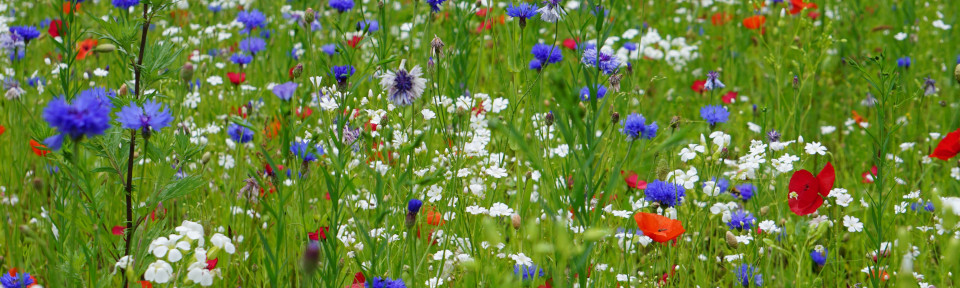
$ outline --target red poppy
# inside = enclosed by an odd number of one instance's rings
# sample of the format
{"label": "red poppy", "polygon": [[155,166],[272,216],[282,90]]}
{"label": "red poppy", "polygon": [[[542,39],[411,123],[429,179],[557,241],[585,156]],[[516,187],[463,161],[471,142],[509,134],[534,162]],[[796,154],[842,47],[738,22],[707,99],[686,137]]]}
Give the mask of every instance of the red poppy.
{"label": "red poppy", "polygon": [[743,20],[743,25],[747,28],[753,30],[761,28],[763,24],[764,24],[766,20],[765,16],[761,15],[753,15],[755,16],[748,17]]}
{"label": "red poppy", "polygon": [[62,29],[63,24],[61,20],[57,19],[58,20],[53,20],[51,21],[47,32],[49,33],[51,37],[55,38],[60,36],[60,29]]}
{"label": "red poppy", "polygon": [[5,132],[6,128],[2,125],[0,125],[0,135],[3,135]]}
{"label": "red poppy", "polygon": [[712,25],[716,26],[720,26],[723,25],[731,20],[732,20],[733,15],[729,13],[723,12],[717,12],[711,16],[711,21]]}
{"label": "red poppy", "polygon": [[814,3],[806,3],[802,0],[790,0],[792,8],[789,12],[791,15],[795,15],[801,12],[805,9],[816,9],[817,5]]}
{"label": "red poppy", "polygon": [[810,172],[806,170],[796,171],[791,178],[789,185],[788,203],[792,212],[801,216],[810,214],[817,211],[824,201],[833,187],[835,180],[835,169],[829,161],[816,177]]}
{"label": "red poppy", "polygon": [[139,281],[139,283],[141,286],[141,288],[151,288],[153,287],[151,282],[147,281]]}
{"label": "red poppy", "polygon": [[489,8],[481,8],[483,9],[479,9],[475,14],[480,17],[484,17],[486,16],[488,11],[489,11]]}
{"label": "red poppy", "polygon": [[44,145],[36,141],[31,139],[29,143],[34,154],[38,156],[44,156],[50,152],[50,150]]}
{"label": "red poppy", "polygon": [[702,93],[701,94],[705,91],[704,85],[705,87],[706,80],[695,80],[691,87],[692,90],[698,93]]}
{"label": "red poppy", "polygon": [[272,139],[278,136],[282,126],[281,127],[281,122],[278,120],[274,119],[273,121],[267,123],[267,124],[263,130],[261,131],[268,139]]}
{"label": "red poppy", "polygon": [[[626,175],[624,179],[628,187],[640,190],[644,190],[647,186],[647,182],[638,179],[638,174],[633,171],[626,171]],[[625,171],[621,171],[621,175],[624,175]]]}
{"label": "red poppy", "polygon": [[123,236],[124,234],[125,226],[117,225],[113,227],[112,228],[112,234],[118,236]]}
{"label": "red poppy", "polygon": [[661,243],[667,242],[675,239],[685,231],[680,221],[668,218],[660,215],[649,213],[639,212],[634,215],[634,218],[638,226],[648,238],[649,237],[655,241]]}
{"label": "red poppy", "polygon": [[296,66],[292,67],[288,70],[288,75],[290,80],[294,80],[295,79],[294,72],[295,68],[296,70]]}
{"label": "red poppy", "polygon": [[567,48],[571,50],[576,50],[577,48],[577,44],[578,40],[568,38],[563,41],[562,45]]}
{"label": "red poppy", "polygon": [[308,107],[304,107],[300,106],[295,111],[296,114],[299,118],[304,119],[312,115],[313,111],[312,109]]}
{"label": "red poppy", "polygon": [[359,43],[363,38],[362,36],[353,36],[352,39],[347,41],[348,46],[349,46],[352,48],[356,48]]}
{"label": "red poppy", "polygon": [[206,261],[207,264],[206,269],[211,270],[215,269],[218,263],[218,258],[214,258]]}
{"label": "red poppy", "polygon": [[732,91],[730,91],[722,96],[722,101],[726,104],[731,104],[735,102],[737,95],[738,97],[738,92]]}
{"label": "red poppy", "polygon": [[326,240],[327,238],[326,234],[329,230],[329,228],[327,227],[321,227],[316,230],[316,232],[309,232],[308,235],[309,239],[313,241]]}
{"label": "red poppy", "polygon": [[361,284],[365,283],[366,280],[364,274],[361,272],[357,272],[354,276],[353,284]]}
{"label": "red poppy", "polygon": [[77,60],[81,60],[94,53],[94,49],[97,47],[98,41],[95,39],[87,39],[82,41],[78,45],[78,53],[76,57]]}
{"label": "red poppy", "polygon": [[857,126],[861,126],[860,124],[866,120],[854,110],[852,110],[852,119],[854,119]]}
{"label": "red poppy", "polygon": [[239,85],[245,81],[245,73],[240,73],[228,72],[227,75],[230,81],[233,85]]}
{"label": "red poppy", "polygon": [[956,130],[956,131],[948,133],[945,138],[940,141],[930,156],[932,158],[937,158],[943,160],[947,160],[957,155],[960,151],[960,129]]}
{"label": "red poppy", "polygon": [[75,12],[80,13],[81,3],[76,3],[75,5],[71,5],[70,1],[67,2],[62,4],[62,10],[64,14],[70,14],[71,12]]}
{"label": "red poppy", "polygon": [[442,217],[441,213],[434,211],[429,211],[426,213],[427,223],[430,225],[436,226],[440,226],[444,224],[445,222],[442,218]]}
{"label": "red poppy", "polygon": [[877,167],[873,166],[870,172],[863,172],[862,175],[862,183],[873,183],[878,172],[877,171]]}

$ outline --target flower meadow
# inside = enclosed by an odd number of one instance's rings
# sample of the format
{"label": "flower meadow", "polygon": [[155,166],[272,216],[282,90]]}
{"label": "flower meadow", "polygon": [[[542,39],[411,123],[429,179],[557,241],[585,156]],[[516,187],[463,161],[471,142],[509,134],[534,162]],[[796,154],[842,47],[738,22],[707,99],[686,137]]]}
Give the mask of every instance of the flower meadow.
{"label": "flower meadow", "polygon": [[0,0],[0,148],[0,285],[4,288],[47,287],[582,287],[956,287],[960,282],[960,53],[955,4],[944,0],[848,1],[804,0],[548,0],[544,1],[450,0]]}

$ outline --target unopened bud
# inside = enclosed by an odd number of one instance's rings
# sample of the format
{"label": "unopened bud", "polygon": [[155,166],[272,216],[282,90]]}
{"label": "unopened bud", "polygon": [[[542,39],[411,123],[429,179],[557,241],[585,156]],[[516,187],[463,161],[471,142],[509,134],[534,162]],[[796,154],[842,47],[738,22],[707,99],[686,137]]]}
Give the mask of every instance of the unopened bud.
{"label": "unopened bud", "polygon": [[410,229],[411,228],[415,225],[416,221],[416,213],[408,212],[406,215],[405,220],[405,224],[406,228]]}
{"label": "unopened bud", "polygon": [[125,83],[123,84],[122,84],[118,91],[118,95],[121,96],[125,96],[129,94],[129,89],[126,83]]}
{"label": "unopened bud", "polygon": [[320,252],[321,250],[318,241],[310,241],[310,242],[304,252],[303,257],[303,266],[304,270],[307,274],[311,274],[316,271],[319,262],[320,256]]}
{"label": "unopened bud", "polygon": [[611,115],[611,123],[618,123],[620,119],[620,114],[617,112],[613,112]]}
{"label": "unopened bud", "polygon": [[518,21],[520,29],[524,29],[526,25],[526,18],[524,17],[519,17],[519,21]]}
{"label": "unopened bud", "polygon": [[310,26],[315,19],[315,11],[311,8],[307,8],[304,12],[304,16],[303,18],[306,26]]}
{"label": "unopened bud", "polygon": [[292,78],[295,79],[299,78],[302,74],[303,68],[303,64],[301,63],[299,63],[292,69],[291,74]]}
{"label": "unopened bud", "polygon": [[435,55],[439,58],[442,58],[444,54],[443,53],[443,47],[445,46],[442,40],[436,35],[433,39],[430,44],[434,54]]}
{"label": "unopened bud", "polygon": [[955,78],[959,84],[960,82],[960,64],[959,62],[955,68],[954,74]]}
{"label": "unopened bud", "polygon": [[727,231],[725,235],[725,240],[728,245],[729,246],[734,249],[738,248],[739,244],[737,239],[735,235],[730,231]]}
{"label": "unopened bud", "polygon": [[180,75],[181,79],[185,82],[190,82],[192,79],[194,75],[195,68],[193,64],[189,62],[187,62],[182,66]]}
{"label": "unopened bud", "polygon": [[555,117],[553,113],[552,112],[548,112],[544,119],[546,126],[550,126],[554,123],[555,119]]}
{"label": "unopened bud", "polygon": [[762,206],[760,210],[760,215],[762,216],[766,216],[769,212],[770,209],[769,206]]}
{"label": "unopened bud", "polygon": [[673,116],[671,119],[670,123],[670,127],[673,129],[675,129],[679,127],[681,120],[680,116]]}
{"label": "unopened bud", "polygon": [[522,223],[521,222],[521,218],[519,214],[513,214],[511,218],[511,222],[514,229],[520,229]]}
{"label": "unopened bud", "polygon": [[115,45],[107,43],[105,43],[97,46],[94,50],[95,52],[100,53],[107,53],[115,51],[116,47]]}
{"label": "unopened bud", "polygon": [[202,156],[201,161],[205,166],[210,160],[212,155],[209,151],[207,152],[205,152]]}

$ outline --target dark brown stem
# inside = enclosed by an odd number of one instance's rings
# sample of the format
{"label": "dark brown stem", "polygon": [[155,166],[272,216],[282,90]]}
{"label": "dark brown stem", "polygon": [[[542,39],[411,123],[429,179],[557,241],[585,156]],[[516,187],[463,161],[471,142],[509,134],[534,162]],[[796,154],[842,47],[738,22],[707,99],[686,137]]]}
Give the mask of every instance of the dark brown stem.
{"label": "dark brown stem", "polygon": [[[125,186],[126,216],[125,243],[125,256],[129,256],[134,232],[133,223],[132,196],[132,175],[133,171],[136,137],[137,130],[131,130],[130,145],[127,164],[127,174]],[[135,72],[135,88],[134,93],[135,99],[139,99],[141,91],[141,68],[143,64],[143,60],[146,47],[147,35],[150,23],[148,16],[148,5],[145,2],[142,16],[145,21],[142,26],[141,38],[137,64],[134,68]],[[128,279],[124,273],[123,280],[123,287],[128,288]]]}

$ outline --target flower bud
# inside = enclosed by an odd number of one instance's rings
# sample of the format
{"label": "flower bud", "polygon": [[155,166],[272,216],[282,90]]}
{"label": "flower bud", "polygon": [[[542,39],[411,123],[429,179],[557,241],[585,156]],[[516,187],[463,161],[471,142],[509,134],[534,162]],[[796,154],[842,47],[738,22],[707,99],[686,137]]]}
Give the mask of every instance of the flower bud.
{"label": "flower bud", "polygon": [[186,62],[182,67],[180,73],[181,80],[185,82],[190,82],[193,78],[195,68],[193,64],[189,62]]}
{"label": "flower bud", "polygon": [[960,64],[959,62],[955,68],[954,74],[955,78],[959,84],[960,82]]}
{"label": "flower bud", "polygon": [[129,89],[126,83],[122,84],[118,91],[118,96],[125,96],[129,94]]}
{"label": "flower bud", "polygon": [[738,248],[739,244],[737,239],[735,235],[730,231],[727,231],[725,235],[725,240],[728,245],[729,246],[734,249]]}
{"label": "flower bud", "polygon": [[409,229],[414,227],[412,226],[414,226],[416,222],[416,218],[417,214],[409,212],[406,214],[405,221],[405,227]]}
{"label": "flower bud", "polygon": [[620,114],[617,112],[613,112],[611,115],[611,123],[618,123],[620,119]]}
{"label": "flower bud", "polygon": [[210,161],[211,157],[212,156],[210,152],[208,152],[210,151],[206,152],[202,155],[201,162],[205,165]]}
{"label": "flower bud", "polygon": [[101,44],[94,48],[94,51],[98,53],[107,53],[112,52],[116,50],[116,46],[112,44],[106,43],[102,44]]}
{"label": "flower bud", "polygon": [[436,35],[435,36],[431,42],[431,47],[434,53],[438,58],[442,58],[444,55],[443,50],[444,44],[440,38]]}
{"label": "flower bud", "polygon": [[302,74],[303,69],[303,65],[302,63],[298,63],[297,65],[293,67],[290,73],[291,74],[291,78],[295,79],[299,78]]}
{"label": "flower bud", "polygon": [[670,123],[670,127],[673,129],[675,129],[679,127],[681,120],[680,116],[673,116],[671,119]]}
{"label": "flower bud", "polygon": [[554,123],[555,119],[555,117],[553,113],[552,112],[548,112],[544,119],[546,126],[550,126]]}
{"label": "flower bud", "polygon": [[311,8],[307,8],[304,12],[304,16],[303,19],[306,25],[308,26],[312,24],[315,19],[316,13],[315,15],[315,11]]}
{"label": "flower bud", "polygon": [[620,81],[622,77],[622,75],[618,73],[616,73],[609,77],[608,81],[610,85],[612,92],[615,93],[620,91]]}
{"label": "flower bud", "polygon": [[320,252],[321,250],[318,241],[310,241],[310,242],[304,252],[303,257],[303,266],[304,270],[307,274],[311,274],[315,272],[318,266],[320,258]]}
{"label": "flower bud", "polygon": [[770,209],[769,206],[762,206],[760,210],[760,215],[762,216],[766,216],[769,212]]}
{"label": "flower bud", "polygon": [[511,217],[511,223],[514,229],[519,230],[521,226],[522,222],[521,223],[521,218],[519,214],[513,214]]}

